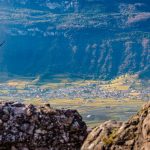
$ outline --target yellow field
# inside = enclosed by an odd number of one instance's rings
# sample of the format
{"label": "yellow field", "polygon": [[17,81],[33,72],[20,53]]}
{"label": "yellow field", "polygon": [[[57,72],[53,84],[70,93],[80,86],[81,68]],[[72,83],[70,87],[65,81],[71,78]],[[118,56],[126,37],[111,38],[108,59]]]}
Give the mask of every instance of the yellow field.
{"label": "yellow field", "polygon": [[[10,87],[14,87],[17,94],[22,94],[30,92],[31,91],[26,90],[26,86],[34,89],[34,88],[38,87],[42,90],[47,89],[51,89],[56,90],[60,88],[83,87],[83,88],[87,86],[95,84],[97,88],[101,88],[104,92],[106,91],[111,93],[116,92],[128,92],[129,96],[124,98],[119,99],[119,97],[115,97],[118,99],[112,98],[113,99],[108,98],[102,99],[104,98],[91,98],[87,99],[79,98],[69,99],[66,95],[63,99],[59,98],[53,99],[48,99],[44,100],[35,96],[35,98],[26,98],[22,100],[20,100],[26,104],[43,105],[43,103],[50,103],[50,104],[53,108],[57,108],[59,109],[63,108],[68,109],[75,109],[79,111],[82,115],[86,116],[90,112],[94,114],[99,113],[95,115],[107,114],[108,118],[113,119],[117,119],[123,116],[128,116],[128,113],[132,112],[132,108],[135,110],[142,106],[145,102],[142,100],[140,100],[140,91],[136,90],[131,90],[131,86],[141,88],[141,82],[137,77],[137,75],[125,75],[123,76],[117,77],[117,78],[111,81],[88,80],[71,80],[68,78],[64,78],[61,76],[57,76],[60,78],[54,78],[54,80],[50,82],[40,83],[39,84],[40,77],[34,80],[10,80],[5,83],[6,84]],[[100,120],[102,121],[104,119],[99,119],[92,120],[88,120],[88,125],[93,126],[97,124],[99,124]],[[9,94],[10,91],[6,89],[0,89],[0,94],[5,95]],[[1,100],[0,101],[10,101],[10,98],[7,96],[0,96]],[[11,101],[15,101],[15,97],[11,97]],[[38,91],[37,94],[38,96]],[[100,112],[98,111],[101,110]]]}

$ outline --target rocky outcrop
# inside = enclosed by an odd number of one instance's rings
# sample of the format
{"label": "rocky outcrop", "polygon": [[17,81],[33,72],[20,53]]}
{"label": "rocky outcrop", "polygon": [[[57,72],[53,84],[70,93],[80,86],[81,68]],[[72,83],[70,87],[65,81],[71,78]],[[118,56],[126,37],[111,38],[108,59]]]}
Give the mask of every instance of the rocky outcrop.
{"label": "rocky outcrop", "polygon": [[141,111],[136,115],[132,117],[129,121],[122,123],[123,122],[112,121],[108,121],[93,129],[93,131],[89,134],[82,147],[82,150],[150,150],[150,103],[149,103],[145,105],[144,105]]}
{"label": "rocky outcrop", "polygon": [[81,149],[84,150],[150,150],[150,103],[144,105],[141,111],[136,115],[132,117],[129,121],[122,123],[123,122],[112,121],[108,121],[93,129],[93,130],[88,136],[83,145]]}
{"label": "rocky outcrop", "polygon": [[87,129],[86,124],[82,120],[82,118],[76,110],[55,110],[51,108],[49,104],[40,107],[32,105],[26,105],[18,103],[9,102],[7,103],[0,103],[0,150],[76,150],[80,149],[81,145],[82,145],[84,140],[87,135]]}
{"label": "rocky outcrop", "polygon": [[0,103],[0,150],[81,150],[143,150],[150,150],[150,102],[143,107],[139,113],[131,118],[126,122],[108,121],[95,128],[87,135],[87,129],[86,125],[82,120],[82,118],[76,110],[56,110],[51,108],[49,104],[46,104],[42,106],[27,105],[19,103],[10,102],[6,103]]}

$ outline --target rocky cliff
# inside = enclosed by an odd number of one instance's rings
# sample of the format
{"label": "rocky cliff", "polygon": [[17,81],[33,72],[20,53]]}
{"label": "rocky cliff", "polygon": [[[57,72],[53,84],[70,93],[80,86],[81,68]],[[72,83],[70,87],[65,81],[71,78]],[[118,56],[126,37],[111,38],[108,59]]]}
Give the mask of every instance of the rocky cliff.
{"label": "rocky cliff", "polygon": [[0,150],[56,150],[75,150],[80,148],[84,140],[87,135],[87,131],[86,124],[82,120],[81,116],[79,114],[76,110],[55,110],[51,108],[48,104],[44,106],[39,107],[31,105],[26,105],[18,103],[0,103]]}
{"label": "rocky cliff", "polygon": [[26,105],[18,103],[14,103],[1,103],[0,106],[0,150],[81,150],[143,150],[150,150],[150,103],[144,105],[140,112],[136,115],[132,117],[126,122],[108,121],[95,128],[87,135],[88,133],[86,125],[79,114],[76,110],[55,110],[50,107],[49,104],[40,107],[31,105]]}
{"label": "rocky cliff", "polygon": [[123,122],[112,121],[108,121],[95,128],[88,136],[82,147],[82,150],[150,150],[150,103],[144,105],[140,112],[136,115],[132,117],[129,121],[122,123]]}

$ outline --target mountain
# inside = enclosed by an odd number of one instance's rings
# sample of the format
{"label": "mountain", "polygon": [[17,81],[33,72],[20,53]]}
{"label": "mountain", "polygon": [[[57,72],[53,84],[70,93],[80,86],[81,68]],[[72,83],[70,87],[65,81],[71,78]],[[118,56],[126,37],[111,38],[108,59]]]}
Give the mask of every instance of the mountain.
{"label": "mountain", "polygon": [[44,78],[49,78],[50,75],[61,74],[69,74],[82,77],[97,77],[101,79],[111,79],[119,75],[127,73],[139,73],[141,78],[150,78],[150,16],[150,0],[125,0],[127,1],[119,0],[37,0],[33,1],[29,0],[0,0],[0,41],[6,40],[6,43],[0,49],[0,72],[15,75],[30,77],[40,75]]}

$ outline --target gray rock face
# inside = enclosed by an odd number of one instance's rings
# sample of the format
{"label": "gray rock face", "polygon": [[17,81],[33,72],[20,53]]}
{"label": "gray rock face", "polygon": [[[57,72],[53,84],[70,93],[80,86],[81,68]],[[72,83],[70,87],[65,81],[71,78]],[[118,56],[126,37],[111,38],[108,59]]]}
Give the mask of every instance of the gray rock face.
{"label": "gray rock face", "polygon": [[150,101],[148,104],[144,105],[142,109],[138,114],[134,116],[128,121],[124,123],[113,121],[108,121],[95,128],[88,136],[83,145],[81,149],[84,150],[150,150]]}
{"label": "gray rock face", "polygon": [[40,106],[40,107],[32,105],[26,105],[18,103],[8,102],[10,103],[0,103],[0,150],[63,150],[79,150],[83,142],[87,135],[87,129],[86,125],[82,120],[82,118],[76,110],[56,110],[52,109],[49,105]]}
{"label": "gray rock face", "polygon": [[30,105],[26,105],[18,103],[9,102],[7,103],[0,103],[0,150],[81,150],[143,150],[150,150],[150,102],[143,107],[139,113],[126,122],[108,121],[95,128],[87,135],[87,128],[86,124],[82,120],[82,118],[76,110],[55,110],[48,105],[38,106]]}

